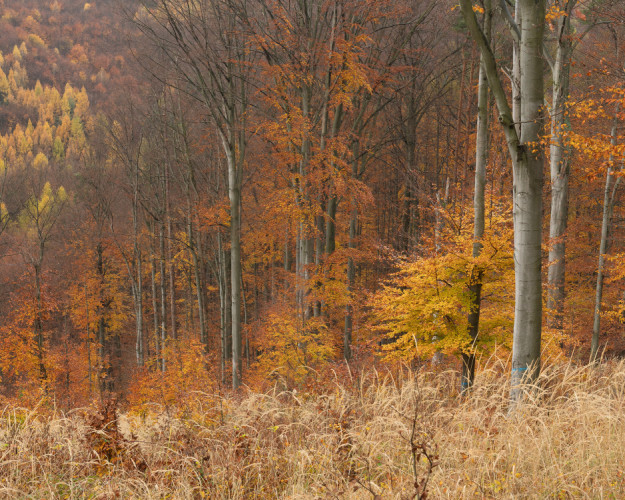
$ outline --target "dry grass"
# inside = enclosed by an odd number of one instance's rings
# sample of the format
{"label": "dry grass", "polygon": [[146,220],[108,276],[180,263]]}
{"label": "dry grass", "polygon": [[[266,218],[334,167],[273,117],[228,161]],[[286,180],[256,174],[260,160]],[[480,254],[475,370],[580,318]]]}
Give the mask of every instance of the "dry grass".
{"label": "dry grass", "polygon": [[552,366],[544,370],[538,388],[528,392],[526,402],[509,416],[506,381],[497,367],[479,373],[475,392],[468,398],[458,399],[456,373],[405,375],[400,379],[369,374],[330,388],[326,394],[313,396],[279,391],[219,401],[203,396],[207,408],[201,422],[190,418],[121,418],[120,432],[101,414],[86,418],[77,413],[62,418],[6,409],[0,419],[0,496],[4,498],[377,498],[414,498],[415,484],[411,435],[416,455],[425,451],[437,463],[428,477],[428,461],[422,453],[416,465],[418,483],[428,478],[428,498],[625,498],[625,363],[609,363],[594,367]]}

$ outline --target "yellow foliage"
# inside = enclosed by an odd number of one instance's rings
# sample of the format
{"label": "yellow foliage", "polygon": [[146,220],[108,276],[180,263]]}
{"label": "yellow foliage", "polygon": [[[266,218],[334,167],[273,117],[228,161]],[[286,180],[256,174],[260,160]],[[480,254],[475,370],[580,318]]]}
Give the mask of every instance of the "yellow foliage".
{"label": "yellow foliage", "polygon": [[43,39],[39,36],[35,34],[30,34],[28,37],[29,42],[32,46],[41,48],[45,48],[46,44]]}
{"label": "yellow foliage", "polygon": [[38,170],[42,169],[48,166],[48,159],[45,154],[39,152],[36,156],[33,162],[33,167]]}
{"label": "yellow foliage", "polygon": [[59,187],[55,192],[52,188],[49,182],[46,182],[42,190],[40,198],[33,196],[26,204],[18,219],[18,225],[25,229],[30,229],[41,238],[46,236],[56,221],[68,197],[64,187]]}
{"label": "yellow foliage", "polygon": [[11,91],[10,85],[8,80],[4,72],[0,67],[0,103],[7,101]]}
{"label": "yellow foliage", "polygon": [[257,348],[261,351],[258,361],[259,372],[266,378],[281,380],[290,386],[303,384],[309,376],[314,376],[315,368],[335,355],[335,348],[326,326],[320,318],[309,318],[303,326],[294,311],[280,314],[271,312],[261,323],[259,330],[253,333],[259,336]]}
{"label": "yellow foliage", "polygon": [[154,409],[156,403],[174,411],[179,415],[184,414],[203,420],[212,418],[202,406],[196,407],[194,403],[200,396],[209,393],[216,393],[218,389],[217,384],[218,377],[209,368],[215,364],[213,360],[208,359],[204,345],[195,340],[182,342],[170,341],[165,350],[165,355],[168,361],[175,369],[164,371],[146,369],[138,374],[129,393],[129,401],[133,410],[143,415],[150,409]]}
{"label": "yellow foliage", "polygon": [[115,261],[109,256],[105,244],[103,252],[103,265],[99,271],[97,263],[98,259],[95,246],[91,241],[87,243],[81,242],[77,245],[76,251],[81,256],[75,260],[76,266],[80,268],[81,280],[73,283],[69,290],[69,295],[71,303],[71,314],[73,322],[81,331],[95,332],[101,320],[104,320],[110,335],[120,331],[127,321],[128,307],[124,300],[124,277],[116,265]]}
{"label": "yellow foliage", "polygon": [[468,333],[468,315],[473,300],[468,286],[482,273],[482,288],[479,332],[475,347],[481,350],[487,350],[497,344],[510,345],[512,334],[514,281],[511,218],[509,213],[492,215],[482,242],[483,248],[481,255],[475,259],[472,255],[472,227],[450,237],[444,255],[425,256],[400,265],[400,270],[373,298],[373,327],[389,340],[385,347],[389,358],[429,357],[438,351],[450,354],[457,354],[473,349],[472,341]]}

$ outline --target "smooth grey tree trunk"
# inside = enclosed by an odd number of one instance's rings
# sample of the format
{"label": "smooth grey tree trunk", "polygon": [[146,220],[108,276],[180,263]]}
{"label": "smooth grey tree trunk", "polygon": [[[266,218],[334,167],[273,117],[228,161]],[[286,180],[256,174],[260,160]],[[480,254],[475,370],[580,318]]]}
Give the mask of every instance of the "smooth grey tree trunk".
{"label": "smooth grey tree trunk", "polygon": [[[611,153],[609,160],[609,164],[606,175],[606,181],[604,191],[604,196],[602,224],[597,275],[595,301],[591,347],[590,362],[595,362],[597,358],[599,347],[599,341],[602,297],[604,277],[605,257],[608,250],[609,236],[616,191],[621,181],[621,176],[613,184],[614,176],[614,171],[613,164],[614,158]],[[619,108],[617,107],[611,132],[611,145],[615,147],[618,122],[618,116]]]}
{"label": "smooth grey tree trunk", "polygon": [[511,109],[498,72],[496,61],[489,43],[479,25],[470,0],[461,0],[461,8],[469,30],[479,46],[484,59],[483,63],[490,87],[495,99],[512,161],[513,171],[514,254],[515,260],[515,312],[513,338],[511,400],[516,403],[522,395],[520,383],[534,380],[539,373],[542,320],[542,297],[541,264],[543,159],[539,140],[543,125],[541,110],[544,101],[543,84],[543,56],[542,52],[545,18],[545,0],[520,0],[517,4],[521,22],[519,52],[520,80],[520,137],[517,131]]}
{"label": "smooth grey tree trunk", "polygon": [[133,300],[135,308],[136,330],[136,357],[138,366],[143,367],[145,363],[145,358],[143,318],[143,286],[142,263],[142,256],[138,241],[139,237],[138,210],[138,190],[135,190],[133,198],[133,206],[132,210],[133,224],[133,258],[135,262],[136,274],[136,280],[130,271],[130,266],[128,267],[131,280],[131,286],[133,293]]}
{"label": "smooth grey tree trunk", "polygon": [[520,153],[514,165],[514,201],[515,311],[513,342],[511,399],[516,402],[521,396],[519,385],[524,380],[531,381],[538,375],[540,368],[541,333],[542,323],[542,285],[541,268],[543,164],[543,157],[539,142],[543,127],[542,107],[544,100],[543,42],[545,18],[545,0],[523,0],[519,2],[521,15],[520,66],[521,117]]}
{"label": "smooth grey tree trunk", "polygon": [[218,254],[218,260],[217,264],[220,302],[220,338],[221,346],[220,367],[222,384],[225,384],[225,380],[226,360],[229,356],[228,339],[228,328],[229,324],[228,313],[228,298],[227,275],[226,269],[225,254],[221,240],[221,233],[217,232]]}
{"label": "smooth grey tree trunk", "polygon": [[565,265],[566,233],[568,214],[568,203],[570,160],[570,153],[564,143],[564,131],[568,124],[567,111],[570,77],[570,66],[572,50],[570,15],[576,1],[568,0],[566,7],[566,15],[561,17],[558,24],[558,43],[555,61],[553,65],[553,73],[551,119],[550,171],[551,181],[550,248],[548,266],[547,308],[548,312],[547,325],[551,328],[562,330],[563,324],[565,289]]}
{"label": "smooth grey tree trunk", "polygon": [[241,360],[242,348],[241,325],[241,257],[240,234],[241,219],[240,208],[240,184],[238,171],[233,154],[228,159],[229,196],[230,202],[230,239],[231,247],[230,251],[231,261],[231,308],[232,356],[232,383],[233,389],[237,389],[241,383]]}

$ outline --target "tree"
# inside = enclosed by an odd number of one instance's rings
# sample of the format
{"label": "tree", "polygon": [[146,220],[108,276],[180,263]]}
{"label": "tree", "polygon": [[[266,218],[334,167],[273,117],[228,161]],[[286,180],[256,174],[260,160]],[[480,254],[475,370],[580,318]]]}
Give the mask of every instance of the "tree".
{"label": "tree", "polygon": [[[499,200],[492,204],[497,208],[488,213],[490,225],[482,234],[480,255],[475,258],[473,236],[467,229],[457,236],[447,229],[445,233],[447,253],[419,258],[414,261],[399,264],[399,269],[376,295],[373,301],[374,328],[380,329],[386,333],[384,347],[390,358],[412,359],[415,355],[429,358],[437,352],[464,356],[467,352],[490,352],[496,344],[511,345],[505,337],[506,330],[512,325],[512,311],[510,305],[512,276],[512,256],[505,238],[500,238],[510,232],[506,218],[510,213],[497,213],[503,204]],[[480,283],[486,298],[480,302],[481,321],[479,338],[473,337],[471,313],[474,309],[475,296],[470,284],[475,282],[476,268],[481,271]],[[464,360],[463,367],[464,381],[470,382]]]}
{"label": "tree", "polygon": [[[485,58],[482,54],[479,73],[478,90],[478,109],[476,139],[476,152],[473,205],[474,215],[473,257],[477,258],[482,254],[485,222],[485,203],[486,167],[488,155],[488,131],[489,127],[488,112],[488,84],[484,62]],[[470,274],[468,286],[471,302],[468,313],[468,334],[475,345],[480,329],[481,300],[484,270],[481,266],[474,266]],[[461,387],[464,392],[473,386],[475,374],[475,367],[476,359],[473,350],[475,346],[471,344],[469,352],[462,352],[462,370]],[[490,44],[491,33],[492,11],[490,0],[485,0],[484,5],[484,12],[482,29],[487,40]]]}
{"label": "tree", "polygon": [[543,125],[542,106],[544,101],[543,82],[543,38],[545,19],[545,0],[519,0],[517,24],[520,32],[519,49],[519,70],[520,124],[515,123],[510,105],[501,80],[497,63],[490,45],[478,23],[471,0],[461,0],[461,8],[466,23],[483,56],[485,72],[499,112],[499,120],[503,127],[513,168],[514,182],[513,186],[515,262],[515,314],[513,339],[511,400],[516,401],[521,397],[520,382],[534,380],[539,373],[542,323],[542,291],[541,262],[543,159],[540,137]]}
{"label": "tree", "polygon": [[34,270],[35,306],[33,321],[33,330],[36,346],[36,355],[38,360],[40,381],[43,388],[47,391],[48,375],[45,364],[45,346],[43,316],[44,311],[43,302],[43,267],[46,247],[52,235],[53,230],[62,212],[67,196],[65,189],[61,186],[54,191],[49,182],[45,182],[40,195],[34,194],[23,209],[18,221],[19,228],[26,232],[26,236],[32,245],[30,249],[25,249],[24,257]]}
{"label": "tree", "polygon": [[4,72],[0,67],[0,104],[7,101],[11,91],[10,89],[9,82]]}
{"label": "tree", "polygon": [[180,83],[173,84],[191,95],[204,105],[219,135],[228,170],[228,189],[230,204],[230,266],[232,360],[232,386],[237,389],[241,382],[241,243],[240,239],[241,221],[241,193],[246,153],[251,132],[248,125],[248,108],[256,53],[249,50],[240,20],[240,13],[249,7],[246,2],[210,0],[204,2],[159,0],[154,4],[144,4],[147,20],[138,22],[138,27],[154,45],[164,60],[154,61],[167,74],[173,67],[179,78]]}

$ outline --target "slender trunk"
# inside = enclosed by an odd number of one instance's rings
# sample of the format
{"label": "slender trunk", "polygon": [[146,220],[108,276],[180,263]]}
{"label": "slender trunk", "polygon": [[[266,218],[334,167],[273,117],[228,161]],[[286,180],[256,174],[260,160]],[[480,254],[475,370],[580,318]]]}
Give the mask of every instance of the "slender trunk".
{"label": "slender trunk", "polygon": [[[312,304],[309,303],[310,285],[310,268],[313,261],[315,238],[313,233],[310,229],[310,220],[299,220],[299,273],[298,277],[299,289],[299,301],[302,327],[313,312]],[[299,179],[296,189],[296,197],[298,205],[305,210],[310,210],[311,202],[307,177],[309,174],[308,169],[311,152],[311,141],[308,130],[304,129],[301,150],[301,158],[299,162]],[[301,90],[302,108],[302,114],[305,119],[309,117],[312,95],[312,89],[307,86]]]}
{"label": "slender trunk", "polygon": [[221,349],[220,364],[221,380],[224,385],[226,381],[226,361],[229,357],[228,344],[228,329],[229,325],[228,320],[228,301],[227,274],[225,258],[225,254],[221,240],[221,234],[217,233],[218,253],[218,276],[220,304],[220,344]]}
{"label": "slender trunk", "polygon": [[160,329],[161,355],[161,371],[166,372],[166,349],[167,331],[166,324],[167,320],[166,301],[166,283],[165,260],[164,237],[164,224],[162,220],[159,224],[159,266],[160,278],[159,282],[160,296],[160,313],[161,325]]}
{"label": "slender trunk", "polygon": [[154,253],[153,248],[150,257],[151,281],[152,302],[155,349],[156,363],[158,368],[160,365],[160,358],[161,352],[159,336],[159,326],[158,303],[156,284],[156,275]]}
{"label": "slender trunk", "polygon": [[315,239],[311,235],[306,223],[302,221],[299,226],[299,265],[300,273],[298,277],[299,289],[299,303],[301,314],[302,327],[312,315],[313,311],[312,305],[309,301],[310,289],[310,278],[311,266],[313,262],[314,247]]}
{"label": "slender trunk", "polygon": [[[513,36],[512,44],[513,48],[512,75],[511,83],[512,97],[512,115],[517,135],[521,136],[521,83],[520,78],[521,74],[520,45],[520,40],[515,40]],[[520,1],[516,1],[515,4],[514,18],[520,30],[522,28],[521,5]]]}
{"label": "slender trunk", "polygon": [[198,314],[200,342],[203,344],[206,351],[208,350],[208,341],[206,331],[204,312],[204,303],[203,288],[201,279],[200,266],[197,251],[195,247],[193,229],[190,211],[190,205],[188,202],[187,231],[187,235],[189,243],[189,251],[191,255],[193,263],[194,276]]}
{"label": "slender trunk", "polygon": [[171,206],[169,180],[169,168],[165,165],[165,191],[166,201],[165,205],[167,213],[166,212],[167,230],[167,268],[169,280],[170,317],[171,323],[170,332],[170,336],[174,341],[177,337],[176,320],[176,304],[175,281],[175,272],[173,260],[172,243],[172,231]]}
{"label": "slender trunk", "polygon": [[[336,247],[336,214],[339,201],[337,195],[332,191],[335,191],[334,186],[329,186],[332,192],[327,203],[325,237],[325,252],[327,256],[333,253]],[[339,103],[335,110],[330,136],[332,139],[338,136],[344,116],[343,108],[343,104]],[[337,168],[335,161],[332,161],[330,166],[333,170]]]}
{"label": "slender trunk", "polygon": [[[345,308],[345,313],[343,337],[343,356],[346,361],[351,361],[353,354],[352,346],[353,328],[353,293],[355,282],[355,265],[352,254],[348,256],[346,279],[347,277],[347,288],[348,302]],[[356,239],[358,227],[358,212],[357,205],[354,203],[351,213],[349,229],[348,247],[350,250],[356,248]],[[358,180],[359,176],[359,168],[358,159],[360,156],[360,146],[359,142],[355,142],[353,146],[353,158],[351,168],[351,176],[353,180]]]}
{"label": "slender trunk", "polygon": [[[601,306],[604,278],[605,256],[608,250],[609,236],[611,228],[611,221],[616,191],[621,180],[621,176],[613,183],[614,176],[613,165],[614,158],[611,153],[608,167],[604,192],[603,214],[597,274],[595,301],[591,347],[590,362],[595,362],[597,358],[599,347],[600,322],[601,318]],[[616,138],[618,123],[618,114],[619,110],[617,105],[617,107],[611,132],[611,145],[616,147]]]}
{"label": "slender trunk", "polygon": [[96,268],[100,284],[100,290],[98,310],[98,347],[100,368],[99,372],[100,392],[102,398],[108,392],[112,391],[113,387],[111,364],[110,348],[105,316],[107,308],[107,300],[104,294],[105,280],[104,269],[103,248],[101,243],[98,243],[96,250],[97,259],[96,264]]}
{"label": "slender trunk", "polygon": [[335,222],[338,205],[338,200],[336,195],[332,195],[328,201],[327,208],[326,228],[326,232],[325,251],[326,255],[333,253],[336,247],[335,236],[336,229],[335,228]]}
{"label": "slender trunk", "polygon": [[[324,240],[324,219],[323,215],[316,215],[316,229],[315,252],[314,262],[316,268],[317,276],[321,269],[324,259],[323,259],[325,249]],[[313,307],[313,317],[320,317],[322,309],[322,302],[316,297]],[[317,294],[319,294],[322,284],[320,280],[317,280],[315,284],[317,290]],[[322,211],[323,209],[323,204],[320,200],[319,204]]]}
{"label": "slender trunk", "polygon": [[90,336],[89,305],[88,286],[85,281],[85,299],[86,321],[86,344],[88,367],[89,393],[89,396],[91,396],[93,390],[92,373],[91,349],[90,340]]}
{"label": "slender trunk", "polygon": [[569,90],[571,52],[570,11],[576,2],[570,0],[568,4],[569,12],[559,20],[559,36],[557,52],[553,70],[553,101],[551,109],[551,135],[550,158],[551,193],[550,238],[550,244],[548,272],[547,303],[548,316],[547,323],[550,328],[561,330],[563,325],[565,290],[565,249],[566,245],[565,234],[567,225],[568,209],[569,169],[569,152],[564,143],[564,130],[568,124],[567,111],[567,103]]}
{"label": "slender trunk", "polygon": [[413,218],[413,205],[416,205],[416,193],[413,192],[413,177],[416,170],[415,160],[416,152],[416,143],[415,139],[417,126],[416,111],[414,102],[409,102],[409,115],[406,121],[408,133],[403,142],[406,150],[406,157],[407,165],[404,184],[404,195],[402,213],[402,240],[399,246],[409,253],[413,245],[412,228],[414,223]]}
{"label": "slender trunk", "polygon": [[301,269],[302,265],[301,259],[302,255],[301,248],[302,243],[301,238],[301,225],[298,224],[295,240],[295,304],[298,317],[303,317],[303,292],[302,279],[303,273]]}
{"label": "slender trunk", "polygon": [[[482,239],[484,234],[485,220],[485,195],[486,171],[488,152],[488,84],[482,55],[479,73],[478,94],[478,109],[476,139],[476,155],[474,187],[474,229],[473,258],[479,257],[482,251]],[[474,384],[476,358],[474,349],[479,331],[483,269],[479,266],[474,266],[469,279],[469,293],[471,301],[468,316],[468,331],[472,344],[467,352],[463,353],[461,388],[463,392],[469,390]],[[483,31],[490,44],[491,20],[492,13],[490,0],[484,0],[484,20]]]}
{"label": "slender trunk", "polygon": [[143,329],[143,282],[142,255],[139,246],[138,195],[139,175],[138,164],[135,171],[132,207],[133,235],[133,246],[132,263],[130,259],[124,258],[130,279],[135,313],[136,335],[136,341],[135,345],[137,365],[141,367],[145,364],[144,327]]}
{"label": "slender trunk", "polygon": [[250,366],[249,339],[249,331],[247,327],[248,323],[248,317],[246,295],[242,278],[241,280],[241,292],[243,311],[243,324],[246,326],[245,331],[245,337],[244,342],[242,341],[243,350],[243,354],[246,359],[248,369]]}
{"label": "slender trunk", "polygon": [[[348,256],[347,271],[347,283],[348,303],[345,311],[343,356],[346,361],[350,361],[352,357],[353,309],[351,302],[355,279],[355,264],[352,256]],[[350,249],[356,248],[356,236],[358,220],[358,211],[354,208],[351,215],[349,230],[349,240],[348,245]]]}
{"label": "slender trunk", "polygon": [[[36,351],[39,368],[39,373],[41,385],[44,393],[47,393],[47,371],[44,360],[44,341],[42,317],[43,310],[41,280],[41,263],[43,259],[41,256],[38,263],[34,265],[35,271],[35,280],[36,308],[34,322],[34,335],[36,343]],[[43,254],[43,249],[41,249],[41,254]]]}
{"label": "slender trunk", "polygon": [[230,227],[231,247],[231,291],[232,305],[231,309],[232,331],[232,383],[233,389],[237,389],[240,385],[241,381],[241,351],[242,347],[241,328],[241,260],[240,235],[240,187],[236,179],[238,177],[233,158],[229,167],[229,188],[231,219]]}
{"label": "slender trunk", "polygon": [[287,223],[285,234],[284,247],[284,271],[291,271],[291,264],[290,241],[290,227]]}
{"label": "slender trunk", "polygon": [[142,269],[141,256],[140,253],[137,257],[137,280],[136,289],[134,294],[136,323],[136,353],[137,365],[141,367],[144,366],[144,361],[145,357],[144,350],[143,325],[143,282]]}

